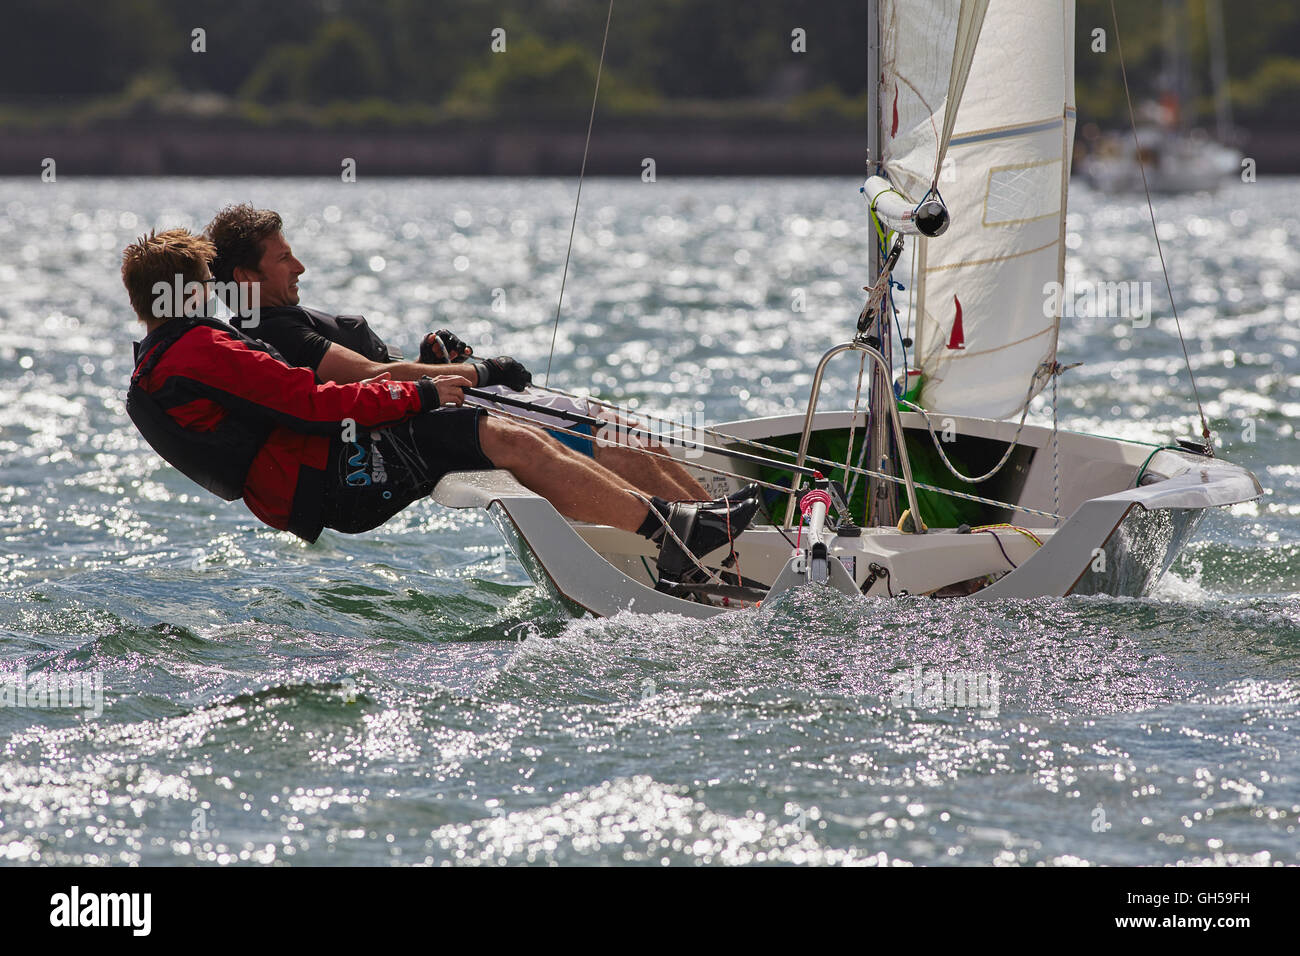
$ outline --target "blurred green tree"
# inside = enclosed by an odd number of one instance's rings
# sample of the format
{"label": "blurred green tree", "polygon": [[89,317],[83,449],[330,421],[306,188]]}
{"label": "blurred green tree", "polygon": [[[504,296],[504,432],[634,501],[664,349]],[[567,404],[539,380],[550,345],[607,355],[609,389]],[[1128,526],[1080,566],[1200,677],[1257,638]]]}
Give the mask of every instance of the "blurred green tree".
{"label": "blurred green tree", "polygon": [[[391,117],[432,116],[443,105],[456,111],[569,114],[589,101],[607,5],[599,0],[260,0],[6,0],[0,42],[0,107],[58,119],[65,107],[140,101],[182,91],[238,97],[272,122],[276,113],[345,117],[357,111],[322,108],[348,102]],[[614,8],[601,105],[613,112],[692,110],[695,104],[738,104],[780,115],[850,122],[865,89],[866,0],[809,4],[804,0],[647,0]],[[1225,6],[1228,64],[1238,122],[1251,127],[1275,126],[1294,117],[1300,94],[1300,5],[1286,0],[1234,0]],[[1126,115],[1109,0],[1077,0],[1076,90],[1082,121],[1121,125]],[[1158,94],[1165,23],[1162,0],[1131,0],[1117,5],[1131,87],[1139,100]],[[1199,110],[1209,110],[1205,0],[1186,0],[1187,31]],[[502,56],[489,52],[491,30],[506,28],[510,52]],[[1108,53],[1091,52],[1091,30],[1107,30]],[[792,52],[789,34],[798,27],[807,35],[807,52]],[[191,30],[205,29],[207,53],[191,52]]]}

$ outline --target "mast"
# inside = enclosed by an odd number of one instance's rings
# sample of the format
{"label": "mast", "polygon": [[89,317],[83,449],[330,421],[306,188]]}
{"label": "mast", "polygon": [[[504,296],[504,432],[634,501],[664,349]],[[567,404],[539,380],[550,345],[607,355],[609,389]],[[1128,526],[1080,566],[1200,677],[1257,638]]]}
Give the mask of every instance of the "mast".
{"label": "mast", "polygon": [[1186,20],[1188,12],[1185,0],[1165,0],[1164,7],[1165,88],[1167,100],[1165,106],[1172,104],[1175,113],[1172,128],[1180,132],[1186,132],[1190,124],[1192,104],[1190,98],[1190,81],[1187,48]]}
{"label": "mast", "polygon": [[[893,440],[889,430],[890,406],[895,400],[892,381],[891,314],[887,297],[878,312],[877,320],[868,334],[878,340],[876,347],[891,370],[888,374],[873,364],[870,376],[869,420],[866,466],[890,475],[895,456]],[[880,53],[880,16],[878,0],[868,0],[868,32],[867,55],[868,87],[868,134],[869,174],[874,173],[881,161],[881,124],[879,86],[881,76]],[[897,487],[891,482],[872,477],[866,484],[866,526],[894,526],[899,520]],[[882,262],[877,236],[873,227],[869,232],[869,274],[873,282],[878,277]]]}
{"label": "mast", "polygon": [[[868,0],[867,71],[868,108],[867,127],[868,169],[867,175],[874,174],[881,161],[879,93],[878,87],[881,73],[880,58],[879,0]],[[877,242],[873,232],[869,250],[869,274],[872,279],[877,275],[881,261]]]}
{"label": "mast", "polygon": [[1224,144],[1231,142],[1233,137],[1233,120],[1229,95],[1225,33],[1221,0],[1206,0],[1207,16],[1207,26],[1211,58],[1211,73],[1216,113],[1216,129],[1218,141]]}

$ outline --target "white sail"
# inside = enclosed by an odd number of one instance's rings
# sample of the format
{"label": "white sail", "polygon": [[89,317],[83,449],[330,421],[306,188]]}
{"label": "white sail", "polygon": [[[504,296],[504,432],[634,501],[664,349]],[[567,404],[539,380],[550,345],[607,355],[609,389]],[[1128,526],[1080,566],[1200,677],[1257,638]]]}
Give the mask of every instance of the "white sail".
{"label": "white sail", "polygon": [[953,128],[989,0],[880,0],[881,56],[880,112],[882,136],[882,160],[894,188],[914,204],[921,201],[937,175]]}
{"label": "white sail", "polygon": [[[1075,113],[1073,86],[1074,0],[990,0],[955,115],[940,107],[926,117],[920,111],[946,97],[960,45],[962,6],[951,0],[919,4],[893,0],[882,5],[882,158],[891,181],[907,198],[918,202],[928,189],[944,150],[943,130],[955,124],[938,184],[953,220],[946,234],[933,240],[918,239],[914,319],[915,352],[922,375],[921,403],[928,408],[996,419],[1020,413],[1032,381],[1035,391],[1048,381],[1037,370],[1054,359],[1059,318],[1049,307],[1045,284],[1063,281],[1063,229]],[[953,36],[945,54],[931,30]]]}

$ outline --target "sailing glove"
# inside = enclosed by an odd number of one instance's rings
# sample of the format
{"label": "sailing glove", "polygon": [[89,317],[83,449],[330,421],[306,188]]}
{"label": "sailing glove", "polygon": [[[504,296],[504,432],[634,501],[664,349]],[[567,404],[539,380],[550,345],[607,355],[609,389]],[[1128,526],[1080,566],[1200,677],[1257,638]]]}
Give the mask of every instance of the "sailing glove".
{"label": "sailing glove", "polygon": [[430,411],[439,407],[441,403],[436,384],[430,376],[426,375],[418,379],[417,390],[421,400],[421,411]]}
{"label": "sailing glove", "polygon": [[482,387],[492,385],[503,385],[515,391],[520,391],[528,387],[532,381],[532,374],[520,363],[510,356],[500,356],[489,360],[471,359],[467,362],[476,369],[478,377],[477,386]]}
{"label": "sailing glove", "polygon": [[420,346],[419,359],[422,364],[442,364],[463,362],[472,353],[472,349],[450,331],[444,329],[426,334]]}

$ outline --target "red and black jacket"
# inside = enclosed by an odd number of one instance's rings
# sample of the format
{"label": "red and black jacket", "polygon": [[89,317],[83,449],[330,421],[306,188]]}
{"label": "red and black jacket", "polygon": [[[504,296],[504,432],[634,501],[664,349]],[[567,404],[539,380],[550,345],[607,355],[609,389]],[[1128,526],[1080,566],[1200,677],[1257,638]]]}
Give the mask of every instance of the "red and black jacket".
{"label": "red and black jacket", "polygon": [[147,441],[166,460],[197,483],[230,501],[241,496],[251,511],[265,523],[313,542],[322,530],[322,496],[331,441],[340,436],[343,420],[351,419],[360,428],[381,428],[396,424],[439,404],[432,381],[337,384],[317,384],[310,369],[289,367],[268,347],[213,319],[186,319],[168,320],[136,346],[136,364],[127,398],[128,413]]}

